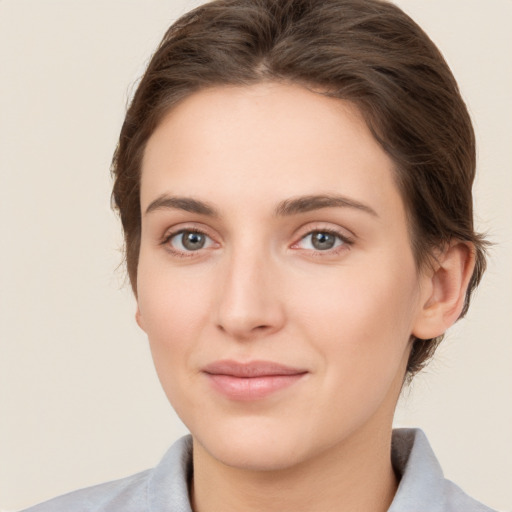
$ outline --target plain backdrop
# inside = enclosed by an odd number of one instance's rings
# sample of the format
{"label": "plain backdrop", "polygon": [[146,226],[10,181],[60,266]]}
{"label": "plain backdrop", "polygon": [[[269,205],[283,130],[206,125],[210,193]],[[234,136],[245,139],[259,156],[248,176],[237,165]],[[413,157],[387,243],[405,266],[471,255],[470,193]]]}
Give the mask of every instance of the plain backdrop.
{"label": "plain backdrop", "polygon": [[[128,97],[165,30],[175,18],[201,2],[185,0],[0,0],[0,510],[15,510],[70,490],[127,475],[155,465],[174,439],[186,432],[164,397],[153,369],[147,343],[134,320],[135,305],[121,267],[121,227],[109,207],[110,186],[109,165]],[[400,0],[399,4],[422,25],[441,49],[455,73],[474,120],[479,146],[475,200],[478,227],[494,242],[487,274],[467,317],[451,331],[432,364],[403,395],[396,419],[397,425],[419,426],[426,431],[447,475],[475,497],[500,510],[512,510],[512,105],[511,98],[512,0]]]}

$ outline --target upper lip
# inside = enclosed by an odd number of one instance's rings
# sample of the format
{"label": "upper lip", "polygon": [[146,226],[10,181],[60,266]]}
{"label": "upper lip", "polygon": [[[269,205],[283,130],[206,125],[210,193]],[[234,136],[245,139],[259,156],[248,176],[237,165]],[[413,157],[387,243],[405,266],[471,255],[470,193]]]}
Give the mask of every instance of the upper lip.
{"label": "upper lip", "polygon": [[205,373],[213,375],[225,375],[242,378],[251,378],[269,376],[280,376],[295,375],[307,373],[307,370],[288,366],[274,362],[268,361],[261,361],[239,362],[231,360],[219,360],[205,366],[202,370]]}

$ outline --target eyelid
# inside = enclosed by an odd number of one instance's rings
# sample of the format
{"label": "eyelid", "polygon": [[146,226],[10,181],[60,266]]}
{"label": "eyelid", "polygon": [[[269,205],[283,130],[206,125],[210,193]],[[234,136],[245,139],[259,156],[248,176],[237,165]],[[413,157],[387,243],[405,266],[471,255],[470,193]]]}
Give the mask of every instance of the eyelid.
{"label": "eyelid", "polygon": [[[184,257],[191,257],[198,256],[206,250],[217,247],[220,245],[215,236],[210,232],[212,231],[205,227],[196,225],[198,224],[181,223],[166,230],[159,241],[159,245],[164,246],[166,250],[175,256]],[[210,246],[201,248],[195,251],[183,251],[171,246],[170,241],[175,237],[185,232],[199,233],[209,238],[213,242]]]}
{"label": "eyelid", "polygon": [[[349,248],[355,241],[355,235],[347,229],[328,223],[317,222],[317,223],[308,224],[300,228],[295,238],[296,241],[290,246],[293,249],[308,251],[312,253],[324,253],[325,255],[332,254],[338,251]],[[335,236],[340,239],[343,243],[331,249],[324,250],[304,249],[298,247],[298,244],[308,236],[309,236],[316,232],[327,233]]]}
{"label": "eyelid", "polygon": [[[289,247],[294,249],[326,256],[331,255],[344,250],[348,250],[354,244],[356,236],[348,229],[328,222],[315,222],[307,224],[296,230],[294,237],[294,241]],[[159,245],[165,246],[166,250],[174,255],[184,257],[191,257],[198,256],[206,250],[220,247],[221,243],[218,240],[218,236],[215,236],[208,227],[198,223],[180,223],[167,229],[158,241]],[[202,234],[209,238],[213,242],[210,246],[199,249],[195,251],[181,251],[169,245],[169,243],[172,238],[184,232],[194,232]],[[323,232],[331,234],[340,239],[342,243],[330,249],[323,250],[315,249],[305,249],[298,246],[301,241],[316,232]]]}

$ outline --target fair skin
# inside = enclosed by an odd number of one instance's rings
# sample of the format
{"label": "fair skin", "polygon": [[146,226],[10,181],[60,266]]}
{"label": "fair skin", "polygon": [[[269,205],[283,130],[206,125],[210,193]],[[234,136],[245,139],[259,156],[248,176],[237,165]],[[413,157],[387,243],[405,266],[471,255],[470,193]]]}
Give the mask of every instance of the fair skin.
{"label": "fair skin", "polygon": [[457,242],[438,252],[433,267],[419,271],[411,251],[406,212],[394,180],[393,162],[376,142],[354,106],[292,85],[264,83],[248,87],[217,87],[191,95],[168,113],[149,139],[143,160],[141,186],[142,232],[137,284],[137,321],[147,334],[157,372],[168,398],[193,435],[194,478],[190,497],[195,511],[386,511],[398,486],[390,458],[392,418],[405,373],[412,336],[430,338],[441,334],[459,315],[473,264],[470,248]]}

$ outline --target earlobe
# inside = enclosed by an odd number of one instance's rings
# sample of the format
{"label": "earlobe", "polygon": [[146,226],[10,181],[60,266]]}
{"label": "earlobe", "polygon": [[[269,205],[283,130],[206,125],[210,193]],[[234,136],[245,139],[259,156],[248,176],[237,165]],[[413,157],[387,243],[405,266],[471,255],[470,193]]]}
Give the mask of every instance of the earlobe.
{"label": "earlobe", "polygon": [[421,309],[414,326],[413,335],[420,339],[430,339],[442,335],[459,317],[463,308],[467,289],[474,269],[475,261],[475,253],[472,244],[459,241],[453,241],[442,251],[437,255],[429,274],[425,276],[426,282],[423,291],[424,295],[421,299]]}
{"label": "earlobe", "polygon": [[144,323],[140,309],[138,305],[137,306],[135,317],[136,321],[140,328],[145,332],[146,332],[144,325]]}

